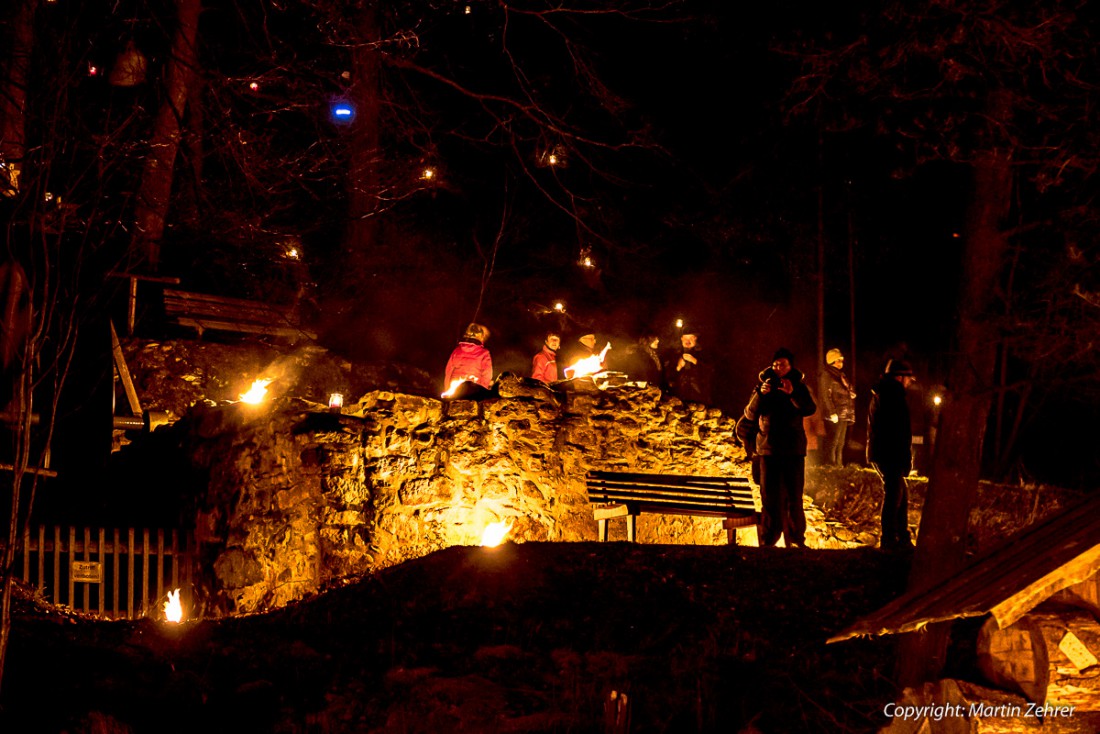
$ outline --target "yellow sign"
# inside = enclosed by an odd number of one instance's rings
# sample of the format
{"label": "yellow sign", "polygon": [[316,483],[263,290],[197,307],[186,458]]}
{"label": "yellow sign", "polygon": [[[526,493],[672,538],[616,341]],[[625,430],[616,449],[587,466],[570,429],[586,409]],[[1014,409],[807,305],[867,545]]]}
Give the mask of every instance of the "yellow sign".
{"label": "yellow sign", "polygon": [[1098,660],[1084,643],[1075,635],[1071,632],[1067,631],[1065,635],[1059,643],[1059,648],[1079,671],[1097,664]]}
{"label": "yellow sign", "polygon": [[73,561],[71,567],[71,577],[74,582],[102,583],[103,577],[102,563],[97,562]]}

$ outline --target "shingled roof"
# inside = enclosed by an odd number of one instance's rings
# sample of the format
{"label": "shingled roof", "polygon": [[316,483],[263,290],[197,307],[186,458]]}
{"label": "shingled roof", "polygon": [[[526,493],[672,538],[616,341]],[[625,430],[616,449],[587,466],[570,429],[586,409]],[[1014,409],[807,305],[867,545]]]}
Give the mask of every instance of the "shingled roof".
{"label": "shingled roof", "polygon": [[1070,508],[1012,538],[1002,546],[979,559],[959,573],[926,590],[907,593],[881,609],[861,619],[829,639],[830,643],[861,636],[873,636],[916,631],[931,623],[992,614],[1000,628],[1005,628],[1056,592],[1085,580],[1100,569],[1100,492],[1095,497]]}

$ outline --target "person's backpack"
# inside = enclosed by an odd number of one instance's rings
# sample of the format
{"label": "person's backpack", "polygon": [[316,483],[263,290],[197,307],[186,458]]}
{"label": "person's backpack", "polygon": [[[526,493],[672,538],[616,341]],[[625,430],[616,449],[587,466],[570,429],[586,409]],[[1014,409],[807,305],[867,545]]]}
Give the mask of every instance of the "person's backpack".
{"label": "person's backpack", "polygon": [[756,439],[759,429],[757,422],[749,419],[743,415],[736,422],[734,431],[737,441],[745,450],[747,454],[751,457],[755,451]]}

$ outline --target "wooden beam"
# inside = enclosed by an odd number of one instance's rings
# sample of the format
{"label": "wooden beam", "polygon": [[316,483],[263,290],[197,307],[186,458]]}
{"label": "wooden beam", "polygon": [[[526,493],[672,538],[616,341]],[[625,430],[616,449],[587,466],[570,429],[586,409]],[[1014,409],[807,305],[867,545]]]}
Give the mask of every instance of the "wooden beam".
{"label": "wooden beam", "polygon": [[142,410],[138,396],[127,366],[117,334],[112,321],[110,327],[112,342],[112,350],[116,367],[123,385],[132,414],[138,416],[142,415]]}
{"label": "wooden beam", "polygon": [[1078,555],[1072,560],[1030,584],[1019,592],[1003,600],[990,610],[1000,628],[1005,629],[1040,603],[1055,593],[1085,580],[1100,570],[1100,544]]}
{"label": "wooden beam", "polygon": [[[56,477],[58,476],[56,471],[44,468],[32,467],[27,467],[24,471],[27,473],[34,474],[46,477]],[[12,464],[0,463],[0,471],[14,471],[14,467]]]}

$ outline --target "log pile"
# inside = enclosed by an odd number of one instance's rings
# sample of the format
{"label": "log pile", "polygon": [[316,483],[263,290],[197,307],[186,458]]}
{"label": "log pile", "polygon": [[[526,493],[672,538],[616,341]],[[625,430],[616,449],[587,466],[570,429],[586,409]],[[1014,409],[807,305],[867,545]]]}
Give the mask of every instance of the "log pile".
{"label": "log pile", "polygon": [[1009,690],[1017,691],[1036,704],[1057,707],[1073,706],[1077,711],[1100,711],[1100,665],[1097,660],[1100,650],[1100,621],[1085,609],[1055,607],[1044,604],[1005,629],[999,629],[995,620],[991,617],[979,631],[978,646],[979,667],[990,682]]}

